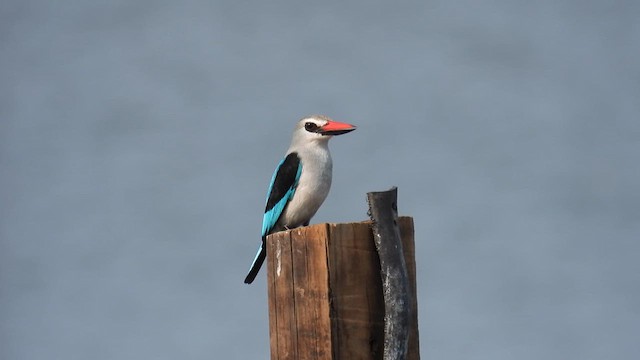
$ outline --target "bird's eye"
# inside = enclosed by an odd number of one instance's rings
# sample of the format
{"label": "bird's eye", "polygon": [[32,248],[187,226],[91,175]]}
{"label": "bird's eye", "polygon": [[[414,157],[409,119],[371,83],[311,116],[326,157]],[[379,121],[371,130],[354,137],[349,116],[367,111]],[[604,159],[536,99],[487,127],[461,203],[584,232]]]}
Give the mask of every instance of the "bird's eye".
{"label": "bird's eye", "polygon": [[305,123],[305,130],[309,131],[310,132],[315,132],[318,128],[317,124],[316,124],[312,122],[309,122]]}

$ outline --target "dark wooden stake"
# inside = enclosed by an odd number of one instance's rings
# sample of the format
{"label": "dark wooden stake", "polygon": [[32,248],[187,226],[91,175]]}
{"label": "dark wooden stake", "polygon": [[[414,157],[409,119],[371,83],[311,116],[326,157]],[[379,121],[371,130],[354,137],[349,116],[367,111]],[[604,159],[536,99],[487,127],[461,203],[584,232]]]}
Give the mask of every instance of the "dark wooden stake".
{"label": "dark wooden stake", "polygon": [[410,310],[410,294],[408,273],[397,221],[398,217],[397,204],[397,187],[383,192],[367,192],[367,197],[369,205],[369,212],[372,222],[374,240],[378,253],[380,262],[385,313],[384,322],[384,351],[383,360],[406,360],[408,349]]}

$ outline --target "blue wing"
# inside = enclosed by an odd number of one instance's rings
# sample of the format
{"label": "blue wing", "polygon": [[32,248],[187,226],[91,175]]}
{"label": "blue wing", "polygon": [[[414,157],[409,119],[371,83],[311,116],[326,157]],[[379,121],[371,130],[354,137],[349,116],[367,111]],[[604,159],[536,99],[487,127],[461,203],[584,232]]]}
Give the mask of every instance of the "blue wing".
{"label": "blue wing", "polygon": [[254,280],[263,263],[266,256],[265,241],[265,237],[271,232],[281,216],[287,204],[294,195],[297,186],[302,172],[302,165],[297,153],[294,152],[287,155],[278,165],[272,177],[269,187],[266,203],[265,212],[263,216],[262,233],[262,243],[253,261],[248,274],[244,281],[247,285]]}
{"label": "blue wing", "polygon": [[269,187],[262,227],[262,236],[268,235],[277,222],[287,204],[294,194],[302,171],[302,165],[299,158],[296,153],[290,153],[286,158],[281,161],[272,177]]}

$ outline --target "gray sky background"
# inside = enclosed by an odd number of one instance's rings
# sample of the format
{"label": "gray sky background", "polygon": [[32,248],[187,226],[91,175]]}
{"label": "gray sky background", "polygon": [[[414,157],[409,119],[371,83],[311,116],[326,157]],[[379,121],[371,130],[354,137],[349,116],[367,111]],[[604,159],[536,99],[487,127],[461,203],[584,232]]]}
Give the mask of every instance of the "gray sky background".
{"label": "gray sky background", "polygon": [[264,272],[251,287],[241,283],[258,244],[266,188],[274,168],[286,149],[296,119],[316,112],[359,126],[356,132],[333,139],[334,179],[332,193],[312,222],[352,222],[366,219],[365,192],[398,186],[400,213],[415,217],[419,289],[421,352],[423,359],[636,359],[640,351],[640,64],[640,3],[636,1],[427,1],[423,2],[173,1],[124,0],[96,1],[6,0],[0,8],[0,359],[268,359],[268,316]]}

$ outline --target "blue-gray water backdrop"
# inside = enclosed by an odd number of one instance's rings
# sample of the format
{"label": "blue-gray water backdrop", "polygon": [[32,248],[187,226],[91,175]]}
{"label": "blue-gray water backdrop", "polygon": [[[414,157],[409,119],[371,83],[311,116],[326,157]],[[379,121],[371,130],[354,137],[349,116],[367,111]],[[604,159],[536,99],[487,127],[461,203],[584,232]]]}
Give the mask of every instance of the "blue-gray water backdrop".
{"label": "blue-gray water backdrop", "polygon": [[241,283],[258,244],[265,191],[274,168],[286,149],[296,119],[315,112],[358,125],[358,131],[333,139],[334,174],[333,191],[312,222],[348,222],[366,219],[365,192],[399,186],[400,213],[416,218],[421,346],[423,359],[637,359],[640,347],[640,2],[619,0],[463,1],[384,2],[380,1],[324,2],[281,1],[7,0],[0,5],[0,356],[2,360],[37,359],[268,359],[268,316],[264,272],[251,287]]}

